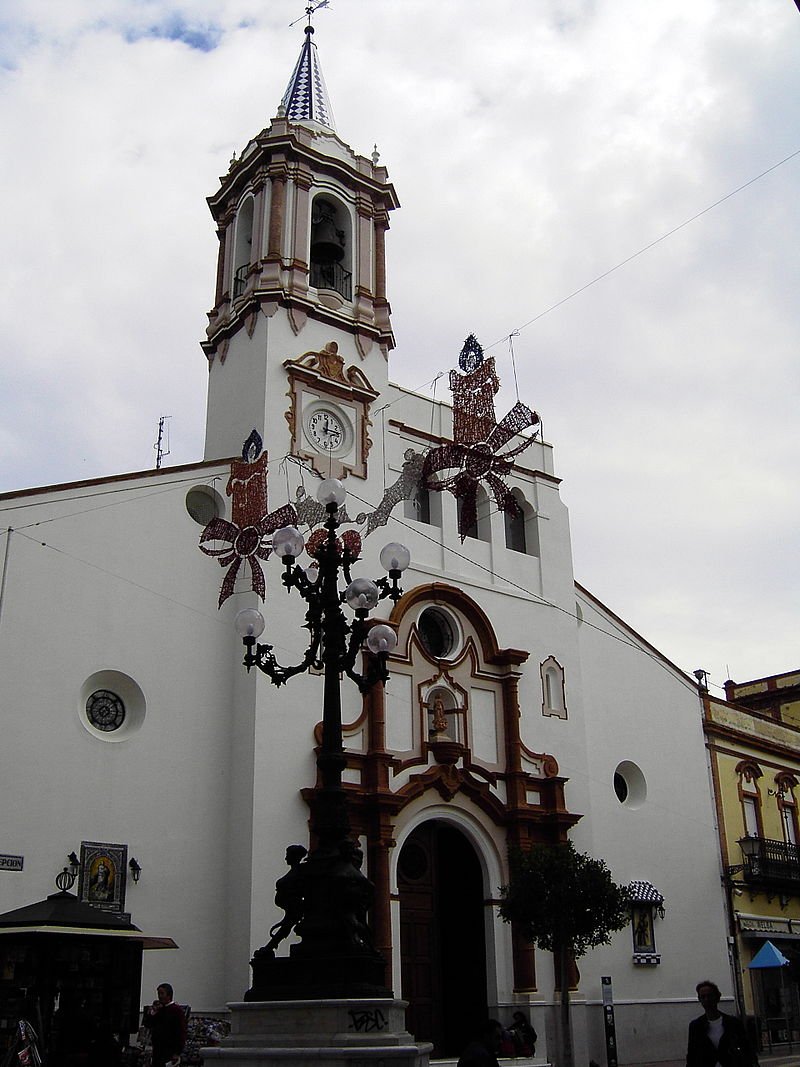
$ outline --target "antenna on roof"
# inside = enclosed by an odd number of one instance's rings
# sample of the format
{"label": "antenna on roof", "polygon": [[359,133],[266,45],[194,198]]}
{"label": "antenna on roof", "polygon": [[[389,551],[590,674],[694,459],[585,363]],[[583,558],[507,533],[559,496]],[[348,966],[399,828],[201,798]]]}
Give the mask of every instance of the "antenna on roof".
{"label": "antenna on roof", "polygon": [[302,21],[303,17],[308,17],[308,24],[310,27],[312,20],[312,15],[319,9],[329,7],[330,4],[330,0],[316,0],[316,2],[309,3],[306,8],[305,16],[301,16],[289,24],[290,28],[301,21]]}
{"label": "antenna on roof", "polygon": [[164,436],[166,420],[170,419],[172,416],[161,416],[159,421],[157,442],[152,446],[157,453],[156,466],[157,470],[161,468],[163,457],[170,455],[169,438],[169,430],[166,426],[166,446],[164,446]]}

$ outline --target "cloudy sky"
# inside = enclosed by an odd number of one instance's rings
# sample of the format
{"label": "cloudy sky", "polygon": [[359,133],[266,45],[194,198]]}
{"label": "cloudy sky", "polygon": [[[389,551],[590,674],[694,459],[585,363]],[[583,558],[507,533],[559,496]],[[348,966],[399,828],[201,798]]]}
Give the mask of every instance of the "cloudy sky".
{"label": "cloudy sky", "polygon": [[[412,389],[454,364],[465,335],[473,330],[494,356],[513,402],[512,333],[520,396],[541,414],[571,512],[576,578],[683,668],[708,668],[714,685],[800,667],[797,618],[800,601],[799,384],[800,13],[792,0],[493,0],[334,0],[316,16],[316,38],[340,136],[366,155],[376,142],[402,202],[389,235],[389,281],[396,337],[391,376]],[[0,392],[0,492],[151,467],[159,415],[170,415],[170,463],[192,462],[202,456],[206,369],[199,343],[213,292],[217,240],[205,202],[230,160],[274,114],[302,42],[303,0],[5,0],[0,10],[0,127],[4,132]]]}

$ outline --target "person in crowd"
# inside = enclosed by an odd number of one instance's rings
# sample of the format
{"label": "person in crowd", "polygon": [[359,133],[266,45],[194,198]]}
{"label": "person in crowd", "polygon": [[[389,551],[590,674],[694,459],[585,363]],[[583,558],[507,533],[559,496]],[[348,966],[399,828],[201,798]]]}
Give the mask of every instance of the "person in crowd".
{"label": "person in crowd", "polygon": [[173,1001],[173,987],[168,983],[162,983],[157,988],[157,1000],[144,1010],[143,1026],[150,1031],[153,1051],[152,1067],[165,1067],[168,1063],[176,1067],[185,1044],[187,1028],[185,1010]]}
{"label": "person in crowd", "polygon": [[465,1048],[458,1061],[458,1067],[499,1067],[497,1056],[502,1040],[502,1028],[500,1023],[493,1019],[487,1019],[481,1024],[476,1032],[475,1037]]}
{"label": "person in crowd", "polygon": [[751,1048],[744,1028],[738,1017],[721,1012],[718,1007],[721,996],[718,986],[712,981],[704,980],[696,985],[697,998],[704,1010],[704,1014],[691,1021],[689,1028],[686,1067],[758,1067],[758,1060]]}
{"label": "person in crowd", "polygon": [[537,1039],[537,1033],[522,1011],[517,1010],[513,1013],[510,1031],[515,1047],[515,1054],[533,1056]]}

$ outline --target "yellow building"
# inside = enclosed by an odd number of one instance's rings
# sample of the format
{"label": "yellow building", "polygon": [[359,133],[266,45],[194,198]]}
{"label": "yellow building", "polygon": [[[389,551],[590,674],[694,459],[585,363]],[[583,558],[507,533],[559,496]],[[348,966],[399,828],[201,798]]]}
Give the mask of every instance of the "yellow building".
{"label": "yellow building", "polygon": [[[742,683],[726,682],[726,700],[718,700],[703,690],[704,725],[716,803],[724,878],[727,885],[732,963],[737,997],[741,1013],[761,1019],[762,1039],[768,1044],[798,1036],[800,1013],[797,984],[800,979],[800,859],[798,817],[800,798],[800,670]],[[790,961],[786,965],[752,970],[749,964],[768,940]]]}

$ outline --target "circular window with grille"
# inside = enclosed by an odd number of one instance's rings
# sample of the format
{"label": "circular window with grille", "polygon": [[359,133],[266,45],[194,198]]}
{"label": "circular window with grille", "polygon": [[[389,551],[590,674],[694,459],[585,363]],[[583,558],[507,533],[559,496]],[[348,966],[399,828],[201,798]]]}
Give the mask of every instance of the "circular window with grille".
{"label": "circular window with grille", "polygon": [[110,690],[100,689],[90,694],[86,703],[86,715],[89,723],[101,732],[111,732],[120,728],[124,724],[126,713],[124,703],[119,695]]}
{"label": "circular window with grille", "polygon": [[102,670],[87,678],[80,689],[78,701],[79,718],[84,728],[95,737],[103,741],[116,742],[125,740],[140,729],[145,719],[146,703],[141,687],[129,676],[117,670]]}

